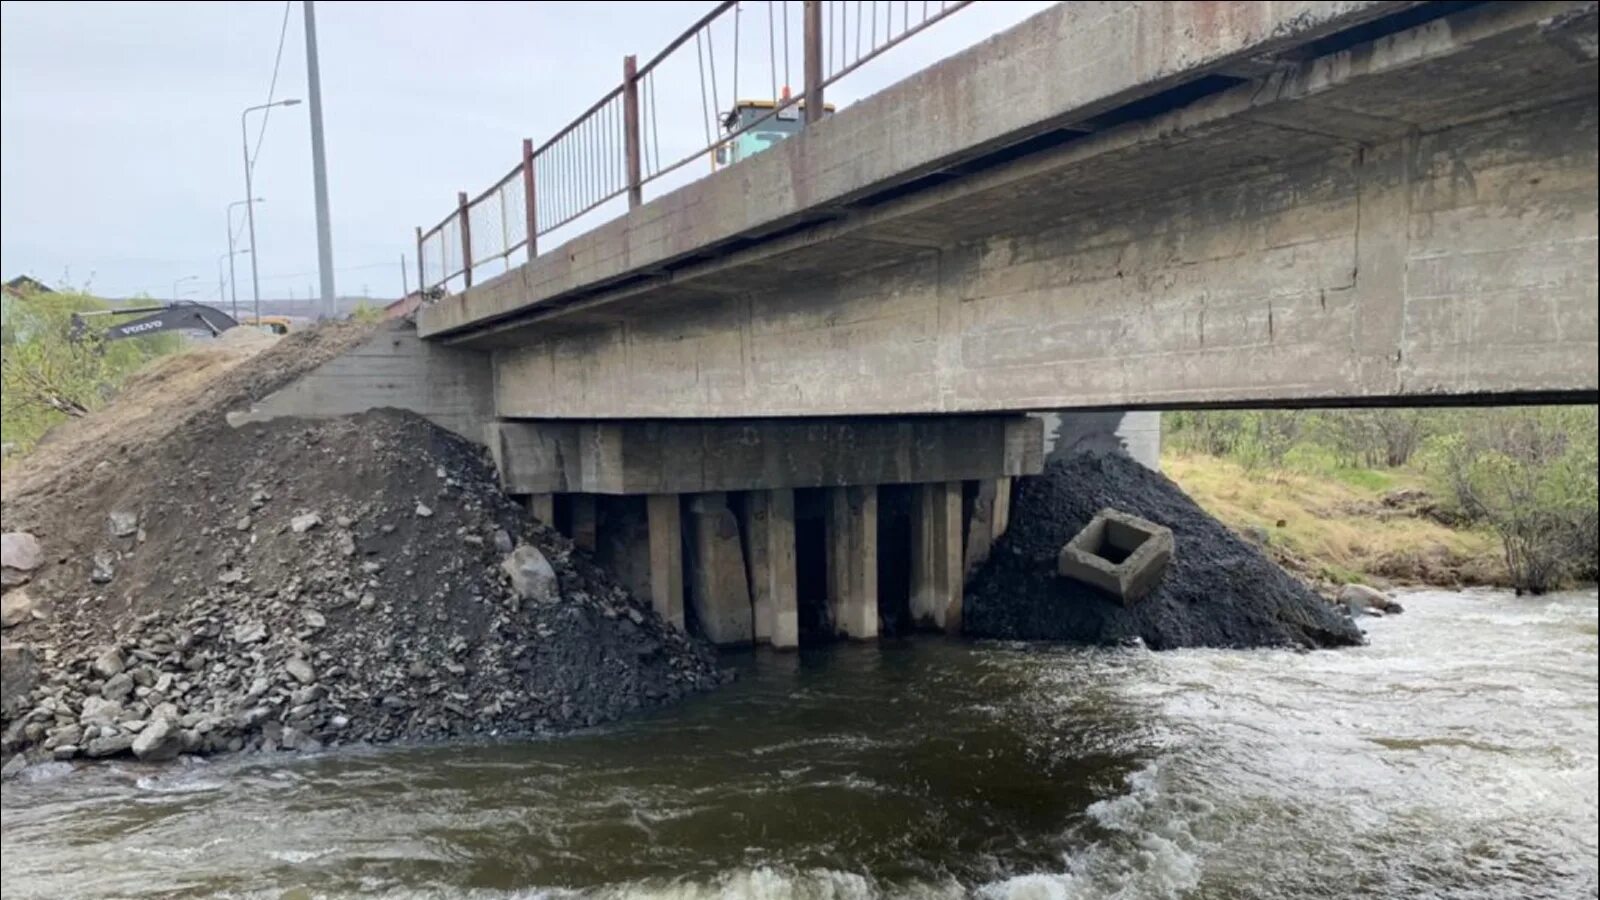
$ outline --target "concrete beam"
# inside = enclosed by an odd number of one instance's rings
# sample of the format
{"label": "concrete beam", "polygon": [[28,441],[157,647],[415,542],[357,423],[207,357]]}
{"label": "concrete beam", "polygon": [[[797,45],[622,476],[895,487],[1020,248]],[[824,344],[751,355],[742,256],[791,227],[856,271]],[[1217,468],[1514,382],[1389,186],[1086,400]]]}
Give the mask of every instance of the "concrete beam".
{"label": "concrete beam", "polygon": [[798,648],[799,638],[795,536],[795,516],[794,491],[790,489],[751,492],[746,499],[755,641],[781,649]]}
{"label": "concrete beam", "polygon": [[700,629],[708,640],[720,646],[750,644],[754,637],[753,615],[745,561],[738,522],[727,502],[726,494],[718,492],[695,495],[689,500],[690,517],[693,527],[692,555],[689,561],[692,601]]}
{"label": "concrete beam", "polygon": [[863,484],[913,483],[1033,474],[1042,469],[1043,427],[1041,421],[1020,416],[964,416],[781,420],[629,422],[499,421],[487,428],[504,489],[511,493],[578,492],[609,494],[687,493]]}
{"label": "concrete beam", "polygon": [[1596,102],[1595,24],[1589,4],[1484,4],[1135,120],[862,210],[846,218],[718,258],[718,269],[606,301],[604,309],[542,321],[496,345],[497,413],[536,418],[790,416],[1223,405],[1592,400],[1597,395]]}
{"label": "concrete beam", "polygon": [[919,626],[959,634],[964,584],[964,569],[962,531],[962,485],[959,481],[917,485],[914,489],[912,528],[913,547],[910,603],[912,620]]}
{"label": "concrete beam", "polygon": [[555,302],[589,286],[617,281],[632,273],[660,271],[664,264],[739,236],[781,230],[819,206],[841,206],[903,181],[956,165],[989,149],[1009,145],[1159,92],[1223,66],[1280,51],[1413,5],[1365,0],[1280,0],[1273,2],[1172,3],[1142,0],[1116,4],[1060,3],[1009,30],[809,126],[804,132],[736,166],[656,199],[501,276],[424,308],[418,315],[424,335],[445,335],[516,315],[530,307]]}
{"label": "concrete beam", "polygon": [[879,635],[877,576],[877,490],[875,486],[830,487],[828,495],[827,546],[828,606],[836,634],[858,640],[874,639]]}
{"label": "concrete beam", "polygon": [[672,494],[658,494],[647,497],[650,580],[650,599],[655,612],[665,621],[680,629],[685,626],[681,515],[679,496]]}

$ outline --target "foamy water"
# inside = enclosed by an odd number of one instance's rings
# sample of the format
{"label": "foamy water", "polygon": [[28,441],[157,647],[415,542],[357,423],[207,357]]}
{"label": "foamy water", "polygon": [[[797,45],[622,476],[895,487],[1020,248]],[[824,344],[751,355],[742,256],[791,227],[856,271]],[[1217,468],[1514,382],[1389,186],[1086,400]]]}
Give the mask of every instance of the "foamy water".
{"label": "foamy water", "polygon": [[1408,595],[1405,616],[1367,622],[1369,647],[1326,653],[1188,651],[1164,654],[916,640],[902,644],[735,658],[743,679],[720,693],[641,720],[569,737],[533,743],[343,751],[310,758],[239,759],[174,768],[46,766],[4,788],[0,884],[7,899],[62,896],[776,898],[932,897],[1035,898],[1281,898],[1328,897],[1567,898],[1597,897],[1597,600],[1593,592],[1533,599],[1490,593]]}

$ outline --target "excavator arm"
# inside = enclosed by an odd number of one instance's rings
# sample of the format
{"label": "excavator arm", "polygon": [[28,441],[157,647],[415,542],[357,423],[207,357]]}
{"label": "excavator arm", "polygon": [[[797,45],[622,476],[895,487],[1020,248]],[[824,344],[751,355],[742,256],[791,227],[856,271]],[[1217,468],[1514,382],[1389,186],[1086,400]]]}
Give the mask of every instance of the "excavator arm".
{"label": "excavator arm", "polygon": [[214,336],[237,326],[237,322],[229,315],[211,307],[192,303],[92,311],[73,315],[68,335],[75,341],[81,341],[91,334],[85,317],[103,315],[126,315],[149,313],[143,317],[109,327],[101,336],[103,340],[108,341],[170,331],[204,331]]}

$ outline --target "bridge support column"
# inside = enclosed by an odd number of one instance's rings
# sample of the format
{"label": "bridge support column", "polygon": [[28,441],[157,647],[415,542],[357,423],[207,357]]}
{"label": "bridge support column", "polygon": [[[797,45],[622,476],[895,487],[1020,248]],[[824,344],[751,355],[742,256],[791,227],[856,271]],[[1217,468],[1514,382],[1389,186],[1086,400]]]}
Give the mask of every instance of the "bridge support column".
{"label": "bridge support column", "polygon": [[530,515],[541,523],[551,528],[555,528],[554,495],[550,493],[536,493],[528,496],[528,506]]}
{"label": "bridge support column", "polygon": [[1005,477],[979,480],[977,493],[974,499],[971,518],[968,522],[964,566],[964,575],[969,576],[989,558],[993,543],[1005,533],[1009,523],[1011,478]]}
{"label": "bridge support column", "polygon": [[598,517],[595,495],[575,493],[571,495],[571,538],[576,546],[580,549],[592,552],[596,549],[597,541]]}
{"label": "bridge support column", "polygon": [[647,507],[649,554],[649,591],[653,608],[662,619],[681,630],[685,627],[681,513],[678,494],[654,494],[647,497]]}
{"label": "bridge support column", "polygon": [[753,638],[753,619],[751,601],[738,522],[728,504],[725,492],[697,494],[690,501],[692,529],[690,576],[691,596],[699,626],[706,638],[716,645],[749,644]]}
{"label": "bridge support column", "polygon": [[798,608],[795,541],[795,498],[792,488],[750,492],[747,503],[750,563],[755,639],[757,643],[770,643],[774,648],[789,649],[798,648]]}
{"label": "bridge support column", "polygon": [[962,482],[943,482],[915,485],[912,515],[913,547],[911,578],[911,616],[916,625],[957,633],[960,629],[964,566],[961,522],[962,504]]}
{"label": "bridge support column", "polygon": [[876,638],[879,632],[879,619],[877,605],[877,488],[873,485],[830,488],[828,496],[827,547],[828,600],[830,616],[837,634],[860,640]]}

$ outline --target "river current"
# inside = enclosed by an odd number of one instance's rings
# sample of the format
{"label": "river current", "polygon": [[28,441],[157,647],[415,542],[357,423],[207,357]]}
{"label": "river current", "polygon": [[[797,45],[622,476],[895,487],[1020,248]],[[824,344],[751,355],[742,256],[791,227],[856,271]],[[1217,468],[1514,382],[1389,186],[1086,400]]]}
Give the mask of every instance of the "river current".
{"label": "river current", "polygon": [[545,741],[333,751],[322,755],[240,758],[167,767],[43,765],[4,785],[0,886],[5,898],[204,896],[567,897],[1426,898],[1593,898],[1597,896],[1597,598],[1593,591],[1536,599],[1491,592],[1405,594],[1405,615],[1364,621],[1370,645],[1334,653],[1102,650],[936,640],[729,656],[742,677],[719,692],[625,723]]}

